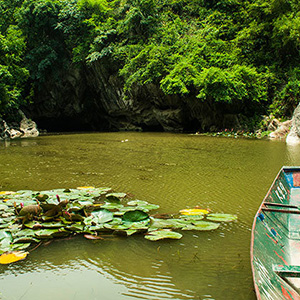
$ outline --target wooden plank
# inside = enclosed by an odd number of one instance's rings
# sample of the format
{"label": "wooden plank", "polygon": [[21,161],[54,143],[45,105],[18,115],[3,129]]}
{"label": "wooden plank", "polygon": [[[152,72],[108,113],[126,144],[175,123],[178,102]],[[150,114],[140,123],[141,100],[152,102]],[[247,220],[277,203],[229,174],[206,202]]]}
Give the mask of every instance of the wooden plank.
{"label": "wooden plank", "polygon": [[263,207],[261,208],[263,211],[278,212],[282,213],[295,214],[300,214],[300,210],[297,211],[291,210],[278,209],[270,208]]}
{"label": "wooden plank", "polygon": [[300,266],[284,265],[273,265],[273,271],[278,275],[282,277],[295,277],[299,278],[300,276]]}
{"label": "wooden plank", "polygon": [[264,205],[267,206],[274,206],[281,207],[292,208],[299,209],[299,207],[294,205],[290,205],[286,204],[278,203],[264,202]]}

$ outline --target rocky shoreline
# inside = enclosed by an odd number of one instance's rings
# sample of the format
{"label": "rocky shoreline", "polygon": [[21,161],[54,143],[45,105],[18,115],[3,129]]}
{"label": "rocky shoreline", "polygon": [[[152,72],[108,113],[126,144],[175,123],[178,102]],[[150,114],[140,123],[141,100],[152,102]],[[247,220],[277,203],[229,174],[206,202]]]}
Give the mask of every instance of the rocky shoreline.
{"label": "rocky shoreline", "polygon": [[[272,116],[263,116],[261,124],[261,128],[254,132],[250,132],[242,129],[238,130],[230,129],[225,129],[222,131],[203,133],[196,132],[196,135],[222,136],[227,137],[232,137],[268,138],[272,140],[280,140],[285,139],[287,144],[292,145],[300,144],[300,103],[295,110],[291,120],[281,121]],[[7,122],[0,118],[0,140],[6,140],[20,138],[33,138],[38,136],[45,131],[38,130],[37,123],[27,117],[23,112],[19,110],[18,115],[21,121]]]}

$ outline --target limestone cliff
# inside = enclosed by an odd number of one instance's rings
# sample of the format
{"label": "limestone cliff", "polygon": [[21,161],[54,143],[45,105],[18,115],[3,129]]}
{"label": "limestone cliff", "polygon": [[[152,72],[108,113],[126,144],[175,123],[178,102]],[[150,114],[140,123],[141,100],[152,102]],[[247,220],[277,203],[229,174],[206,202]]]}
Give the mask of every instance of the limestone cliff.
{"label": "limestone cliff", "polygon": [[84,65],[71,65],[68,70],[63,70],[57,81],[52,79],[44,83],[35,93],[34,104],[25,109],[26,114],[36,121],[39,128],[51,131],[74,131],[97,130],[101,131],[128,130],[159,131],[171,131],[175,132],[192,131],[207,131],[225,128],[236,128],[240,126],[240,116],[245,110],[242,105],[232,105],[221,103],[203,103],[194,96],[187,98],[176,95],[165,95],[155,84],[149,84],[142,86],[136,86],[129,92],[124,92],[122,79],[118,74],[118,68],[111,63],[101,61],[90,66]]}

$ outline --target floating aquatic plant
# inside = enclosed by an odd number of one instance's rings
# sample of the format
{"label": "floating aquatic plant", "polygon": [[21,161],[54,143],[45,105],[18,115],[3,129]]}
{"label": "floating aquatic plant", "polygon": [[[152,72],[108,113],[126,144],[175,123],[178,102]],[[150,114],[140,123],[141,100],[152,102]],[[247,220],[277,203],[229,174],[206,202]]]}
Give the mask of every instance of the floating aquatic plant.
{"label": "floating aquatic plant", "polygon": [[73,189],[59,189],[47,191],[38,191],[24,190],[15,192],[9,191],[0,191],[0,263],[11,263],[25,258],[28,253],[21,251],[33,245],[38,245],[42,242],[50,239],[77,235],[82,233],[87,239],[98,240],[103,240],[105,236],[115,234],[129,236],[138,233],[142,233],[146,239],[153,241],[164,239],[180,239],[182,234],[172,230],[195,230],[200,231],[215,230],[220,226],[220,222],[229,222],[237,219],[236,215],[222,214],[214,214],[205,209],[195,208],[180,210],[179,214],[174,215],[160,214],[152,215],[150,211],[157,210],[159,206],[145,201],[133,199],[124,193],[115,193],[109,188],[97,188],[90,186],[86,186]]}
{"label": "floating aquatic plant", "polygon": [[25,259],[28,253],[29,252],[19,251],[15,251],[13,252],[8,252],[1,255],[0,256],[0,264],[7,264],[21,260]]}

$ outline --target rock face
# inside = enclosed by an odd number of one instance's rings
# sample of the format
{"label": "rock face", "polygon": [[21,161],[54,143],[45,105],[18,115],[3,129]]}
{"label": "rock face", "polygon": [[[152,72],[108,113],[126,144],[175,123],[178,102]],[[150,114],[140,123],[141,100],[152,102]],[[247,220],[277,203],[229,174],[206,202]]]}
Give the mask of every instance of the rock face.
{"label": "rock face", "polygon": [[4,120],[1,120],[0,127],[0,139],[10,139],[21,138],[36,137],[40,134],[38,130],[35,122],[31,120],[26,118],[25,114],[23,112],[19,111],[19,115],[20,114],[22,118],[20,123],[16,122],[9,124]]}
{"label": "rock face", "polygon": [[269,131],[273,131],[272,130],[274,131],[270,133],[269,136],[272,139],[282,139],[286,137],[290,130],[290,127],[292,123],[292,120],[284,121],[286,122],[281,122],[276,119],[273,119],[268,128]]}
{"label": "rock face", "polygon": [[290,145],[295,145],[300,144],[300,102],[294,112],[292,120],[292,126],[290,131],[286,139],[286,143]]}
{"label": "rock face", "polygon": [[133,87],[131,91],[124,93],[124,81],[118,74],[118,67],[108,62],[103,61],[94,63],[90,68],[85,65],[79,66],[70,66],[68,70],[63,70],[58,81],[48,80],[35,94],[34,105],[25,109],[26,114],[36,121],[39,128],[51,131],[85,131],[89,130],[110,131],[124,130],[147,131],[170,131],[174,132],[193,131],[209,131],[224,128],[236,128],[240,125],[238,116],[243,109],[239,104],[231,104],[202,102],[193,95],[188,98],[175,95],[164,95],[157,85],[151,84]]}

